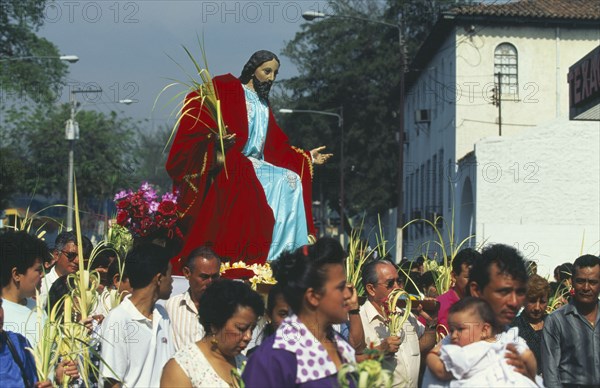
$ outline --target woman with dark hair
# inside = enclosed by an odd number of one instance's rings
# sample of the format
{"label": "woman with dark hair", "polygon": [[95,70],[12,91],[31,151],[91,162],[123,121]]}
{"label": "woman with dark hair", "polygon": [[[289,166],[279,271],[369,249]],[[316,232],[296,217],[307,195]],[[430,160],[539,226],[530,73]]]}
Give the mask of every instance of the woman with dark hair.
{"label": "woman with dark hair", "polygon": [[355,352],[351,345],[344,340],[341,335],[333,330],[332,325],[345,322],[348,317],[352,292],[347,285],[344,265],[346,254],[336,240],[329,238],[322,238],[313,245],[304,246],[291,253],[285,253],[273,263],[274,276],[283,288],[283,294],[293,313],[283,321],[273,336],[266,339],[248,361],[242,376],[246,387],[288,387],[293,386],[310,387],[337,386],[337,373],[342,364],[355,361]]}
{"label": "woman with dark hair", "polygon": [[179,193],[178,206],[182,215],[181,226],[184,233],[184,248],[179,256],[186,256],[197,246],[210,245],[219,256],[231,256],[250,264],[274,259],[286,250],[292,250],[309,242],[309,235],[315,236],[311,207],[313,164],[322,164],[332,155],[319,153],[324,147],[307,151],[291,146],[287,137],[276,123],[268,101],[268,95],[280,67],[279,58],[272,52],[262,50],[255,52],[245,65],[239,79],[230,74],[214,77],[213,85],[220,102],[221,110],[227,133],[224,137],[225,156],[221,154],[221,139],[214,135],[214,128],[218,127],[195,91],[188,95],[183,106],[179,125],[166,167]]}
{"label": "woman with dark hair", "polygon": [[437,288],[435,275],[433,271],[427,271],[422,274],[419,280],[420,291],[421,291],[423,295],[427,298],[435,298],[439,296]]}
{"label": "woman with dark hair", "polygon": [[269,291],[267,298],[267,302],[265,314],[266,323],[256,338],[256,346],[248,350],[247,356],[251,355],[265,339],[274,334],[285,318],[289,316],[291,312],[290,305],[286,302],[281,284],[275,284]]}
{"label": "woman with dark hair", "polygon": [[199,310],[200,321],[206,333],[202,340],[191,344],[177,352],[164,367],[160,383],[164,387],[230,387],[233,383],[232,371],[240,370],[245,359],[241,353],[251,340],[253,330],[259,317],[263,315],[264,307],[261,297],[247,285],[241,282],[224,279],[210,284],[200,299]]}
{"label": "woman with dark hair", "polygon": [[549,284],[547,280],[538,275],[531,275],[527,282],[526,299],[523,311],[515,318],[510,327],[518,327],[519,331],[519,336],[525,340],[535,356],[537,363],[537,375],[541,374],[542,369],[541,360],[541,348],[542,330],[544,326],[544,322],[547,316],[546,309],[548,305],[550,289]]}

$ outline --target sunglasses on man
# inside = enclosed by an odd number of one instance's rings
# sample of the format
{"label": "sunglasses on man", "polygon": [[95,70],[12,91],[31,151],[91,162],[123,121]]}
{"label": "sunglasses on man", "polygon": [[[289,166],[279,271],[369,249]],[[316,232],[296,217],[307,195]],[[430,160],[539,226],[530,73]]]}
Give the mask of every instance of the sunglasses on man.
{"label": "sunglasses on man", "polygon": [[395,279],[390,279],[384,282],[377,283],[379,284],[383,284],[386,288],[387,289],[391,289],[395,286],[393,285],[396,284],[400,287],[402,287],[402,282],[400,278],[393,278]]}
{"label": "sunglasses on man", "polygon": [[69,262],[71,262],[75,260],[78,256],[78,252],[68,252],[61,250],[61,253],[65,255],[67,258]]}

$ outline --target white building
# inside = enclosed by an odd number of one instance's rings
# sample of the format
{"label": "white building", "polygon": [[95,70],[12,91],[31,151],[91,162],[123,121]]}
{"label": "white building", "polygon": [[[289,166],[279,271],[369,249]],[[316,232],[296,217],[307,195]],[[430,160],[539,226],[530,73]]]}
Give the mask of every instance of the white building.
{"label": "white building", "polygon": [[[529,258],[548,268],[566,261],[572,261],[579,255],[585,232],[584,253],[598,253],[600,237],[599,138],[600,122],[577,123],[568,121],[569,95],[567,76],[570,66],[600,44],[600,5],[594,0],[523,0],[506,4],[468,6],[443,15],[411,64],[405,99],[404,200],[405,215],[409,219],[442,216],[450,225],[454,220],[455,242],[474,234],[470,246],[491,242],[501,242],[516,246]],[[404,256],[413,257],[424,252],[424,243],[436,239],[430,226],[409,226],[404,241]],[[501,104],[495,104],[500,89]],[[429,255],[437,249],[430,244]],[[444,237],[450,229],[444,226]]]}

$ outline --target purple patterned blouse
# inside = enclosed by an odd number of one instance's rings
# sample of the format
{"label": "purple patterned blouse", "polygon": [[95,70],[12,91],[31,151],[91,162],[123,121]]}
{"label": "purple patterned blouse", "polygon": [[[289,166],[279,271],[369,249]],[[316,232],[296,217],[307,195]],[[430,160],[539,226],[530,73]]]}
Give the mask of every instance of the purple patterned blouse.
{"label": "purple patterned blouse", "polygon": [[[294,314],[285,319],[274,335],[266,339],[256,351],[251,355],[243,372],[242,377],[247,388],[262,387],[337,387],[337,370],[335,365],[325,349],[306,327]],[[328,335],[335,343],[342,362],[346,363],[355,362],[355,353],[353,348],[342,338],[340,334],[331,329],[331,335]]]}

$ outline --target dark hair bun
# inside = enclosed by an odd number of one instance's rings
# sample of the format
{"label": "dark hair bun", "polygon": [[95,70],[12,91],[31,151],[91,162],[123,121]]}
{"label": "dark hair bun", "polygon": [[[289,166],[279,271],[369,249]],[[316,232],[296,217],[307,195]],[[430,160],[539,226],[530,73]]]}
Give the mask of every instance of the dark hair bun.
{"label": "dark hair bun", "polygon": [[[292,252],[286,251],[276,260],[272,264],[272,268],[274,277],[280,284],[286,284],[296,281],[299,275],[302,275],[303,270],[307,265],[309,258],[303,254],[296,254],[296,252]],[[298,249],[302,250],[303,248]]]}
{"label": "dark hair bun", "polygon": [[306,245],[299,248],[292,252],[285,252],[276,260],[272,264],[273,271],[275,279],[282,285],[284,297],[294,312],[298,312],[301,307],[305,292],[309,287],[320,291],[327,280],[327,271],[326,266],[330,264],[343,264],[346,254],[342,247],[336,239],[326,237],[318,240],[314,245]]}

